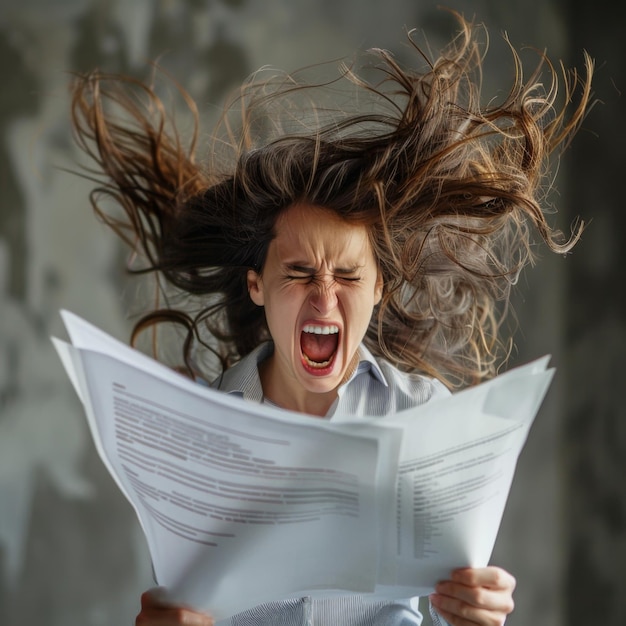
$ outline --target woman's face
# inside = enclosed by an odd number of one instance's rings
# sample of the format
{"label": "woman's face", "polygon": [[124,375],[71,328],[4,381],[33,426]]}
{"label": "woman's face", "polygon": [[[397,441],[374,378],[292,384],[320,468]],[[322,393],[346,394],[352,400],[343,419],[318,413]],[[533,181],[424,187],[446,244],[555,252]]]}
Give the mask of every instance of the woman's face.
{"label": "woman's face", "polygon": [[[281,215],[276,224],[276,237],[270,243],[266,260],[261,274],[248,271],[248,289],[254,303],[265,308],[266,320],[275,345],[274,353],[265,366],[268,379],[280,385],[281,405],[296,410],[305,410],[300,400],[308,394],[333,392],[350,373],[355,362],[357,349],[365,334],[375,305],[381,300],[382,279],[371,248],[366,227],[346,222],[328,209],[307,205],[295,205]],[[268,392],[264,385],[264,391],[272,400],[279,401]]]}

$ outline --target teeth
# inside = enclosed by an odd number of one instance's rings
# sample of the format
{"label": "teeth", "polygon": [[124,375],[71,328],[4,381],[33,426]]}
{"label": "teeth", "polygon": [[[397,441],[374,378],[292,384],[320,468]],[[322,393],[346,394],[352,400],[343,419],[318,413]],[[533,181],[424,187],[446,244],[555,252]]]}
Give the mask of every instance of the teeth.
{"label": "teeth", "polygon": [[331,362],[331,360],[329,360],[319,363],[311,360],[305,355],[303,355],[304,358],[306,362],[309,366],[313,368],[320,369],[327,367]]}
{"label": "teeth", "polygon": [[334,325],[324,326],[308,324],[303,328],[303,332],[307,333],[318,334],[335,334],[339,332],[339,328]]}

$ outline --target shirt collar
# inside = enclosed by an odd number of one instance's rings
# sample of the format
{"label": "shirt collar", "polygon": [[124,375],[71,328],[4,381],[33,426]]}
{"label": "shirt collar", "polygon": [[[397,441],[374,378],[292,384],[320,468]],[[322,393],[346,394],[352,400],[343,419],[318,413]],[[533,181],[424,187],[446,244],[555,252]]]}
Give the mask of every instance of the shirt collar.
{"label": "shirt collar", "polygon": [[387,381],[378,362],[373,355],[365,345],[361,344],[358,349],[359,353],[359,360],[357,366],[349,378],[341,387],[342,389],[351,383],[357,376],[369,372],[380,382],[386,387],[389,386]]}

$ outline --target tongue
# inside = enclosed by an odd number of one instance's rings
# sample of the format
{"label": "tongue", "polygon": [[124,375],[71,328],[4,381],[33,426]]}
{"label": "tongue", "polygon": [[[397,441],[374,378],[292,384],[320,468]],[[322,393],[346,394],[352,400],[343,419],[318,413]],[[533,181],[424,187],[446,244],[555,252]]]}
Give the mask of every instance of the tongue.
{"label": "tongue", "polygon": [[338,338],[338,334],[328,334],[328,335],[308,333],[303,332],[301,336],[301,348],[303,353],[312,361],[319,363],[329,360],[337,348]]}

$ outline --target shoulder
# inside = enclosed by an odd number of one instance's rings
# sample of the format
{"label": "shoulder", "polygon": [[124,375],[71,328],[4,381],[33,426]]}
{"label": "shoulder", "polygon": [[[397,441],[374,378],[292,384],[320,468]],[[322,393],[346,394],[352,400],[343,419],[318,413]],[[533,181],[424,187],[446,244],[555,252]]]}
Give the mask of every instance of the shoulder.
{"label": "shoulder", "polygon": [[379,416],[387,415],[422,404],[438,398],[450,395],[449,390],[438,380],[418,373],[403,372],[386,360],[373,355],[362,345],[360,351],[360,361],[356,371],[347,383],[339,391],[339,400],[335,414],[341,414]]}
{"label": "shoulder", "polygon": [[211,387],[225,392],[239,395],[245,399],[260,402],[262,401],[263,394],[258,370],[258,366],[273,352],[273,343],[267,342],[260,345],[234,365],[226,370],[216,379],[212,382]]}
{"label": "shoulder", "polygon": [[389,362],[383,359],[377,359],[377,362],[383,374],[391,392],[398,397],[398,401],[406,405],[404,408],[409,408],[416,405],[442,397],[450,396],[451,393],[447,387],[438,379],[415,372],[408,372],[402,371]]}

